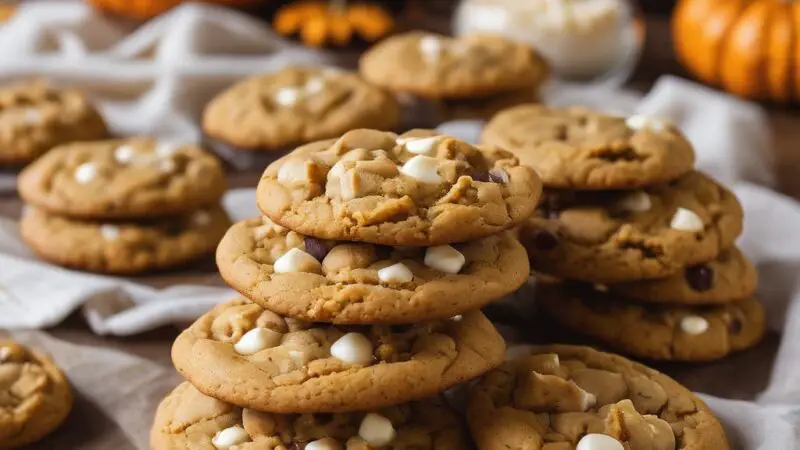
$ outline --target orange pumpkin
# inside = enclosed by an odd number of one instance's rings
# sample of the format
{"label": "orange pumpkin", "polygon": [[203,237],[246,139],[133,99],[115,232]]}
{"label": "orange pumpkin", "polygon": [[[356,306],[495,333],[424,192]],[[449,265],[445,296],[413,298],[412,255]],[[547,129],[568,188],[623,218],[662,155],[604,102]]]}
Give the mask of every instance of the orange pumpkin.
{"label": "orange pumpkin", "polygon": [[697,78],[707,83],[747,98],[780,102],[791,102],[800,100],[800,70],[794,69],[800,66],[800,2],[783,0],[680,0],[675,10],[672,23],[674,44],[679,61]]}
{"label": "orange pumpkin", "polygon": [[[98,8],[117,14],[136,19],[142,20],[154,17],[186,1],[187,0],[88,0],[89,3]],[[210,3],[231,6],[244,6],[263,2],[263,0],[205,0],[206,3]]]}
{"label": "orange pumpkin", "polygon": [[289,4],[281,8],[277,13],[273,22],[273,27],[279,34],[289,37],[298,35],[303,42],[310,46],[319,47],[327,45],[342,46],[348,45],[356,34],[368,42],[373,42],[387,35],[394,26],[394,21],[387,11],[378,5],[359,3],[349,5],[346,1],[316,0],[308,0]]}

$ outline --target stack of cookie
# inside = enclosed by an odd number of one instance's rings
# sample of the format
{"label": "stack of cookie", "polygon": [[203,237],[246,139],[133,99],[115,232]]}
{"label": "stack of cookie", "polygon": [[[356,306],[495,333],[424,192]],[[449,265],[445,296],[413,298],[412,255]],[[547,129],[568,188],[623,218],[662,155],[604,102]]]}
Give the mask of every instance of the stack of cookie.
{"label": "stack of cookie", "polygon": [[21,234],[30,247],[43,259],[64,266],[88,271],[113,274],[135,274],[174,267],[197,259],[212,252],[231,223],[219,203],[226,189],[224,173],[217,159],[199,147],[144,139],[129,139],[68,144],[54,149],[25,169],[19,176],[19,193],[27,205],[21,224]]}
{"label": "stack of cookie", "polygon": [[691,145],[673,126],[656,118],[636,116],[625,119],[583,109],[557,109],[527,104],[501,112],[485,127],[483,142],[503,146],[538,171],[547,189],[539,212],[523,226],[522,237],[535,271],[566,281],[556,283],[541,277],[537,289],[538,304],[544,311],[566,327],[589,335],[617,349],[642,358],[692,361],[711,360],[754,345],[764,333],[764,315],[760,304],[752,296],[756,287],[755,269],[733,245],[742,230],[743,210],[734,195],[706,175],[693,169],[694,155]]}
{"label": "stack of cookie", "polygon": [[360,60],[360,72],[365,79],[375,85],[384,87],[395,93],[416,115],[409,120],[421,120],[419,111],[432,110],[432,121],[438,122],[456,119],[487,119],[500,110],[519,104],[538,100],[540,87],[546,79],[548,71],[545,61],[531,48],[496,35],[470,35],[456,38],[430,33],[416,31],[388,38],[367,51]]}
{"label": "stack of cookie", "polygon": [[258,204],[265,216],[234,224],[217,248],[217,262],[223,278],[244,296],[214,308],[178,337],[171,352],[176,369],[189,381],[170,393],[158,410],[151,438],[153,450],[180,448],[260,448],[322,450],[350,448],[423,449],[466,449],[468,440],[459,419],[437,395],[502,363],[505,342],[479,308],[519,288],[528,278],[529,266],[524,248],[508,229],[532,215],[542,188],[533,169],[520,165],[508,152],[480,150],[454,139],[416,130],[401,136],[388,132],[355,129],[338,139],[304,145],[267,168],[257,189]]}

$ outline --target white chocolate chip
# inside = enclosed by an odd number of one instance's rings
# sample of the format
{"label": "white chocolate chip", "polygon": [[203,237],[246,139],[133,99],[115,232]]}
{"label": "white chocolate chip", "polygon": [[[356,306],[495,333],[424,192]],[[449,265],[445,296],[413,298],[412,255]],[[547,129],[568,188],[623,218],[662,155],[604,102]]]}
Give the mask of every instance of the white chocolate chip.
{"label": "white chocolate chip", "polygon": [[212,443],[217,450],[227,450],[233,446],[250,441],[250,437],[243,427],[237,425],[222,430],[217,433],[212,440]]}
{"label": "white chocolate chip", "polygon": [[584,412],[595,406],[597,402],[597,399],[595,395],[586,391],[581,388],[581,406]]}
{"label": "white chocolate chip", "polygon": [[380,281],[386,283],[407,283],[413,281],[413,274],[409,268],[403,263],[397,263],[379,270],[378,271],[378,276]]}
{"label": "white chocolate chip", "polygon": [[282,338],[282,334],[267,328],[254,328],[245,333],[234,346],[236,352],[243,355],[250,355],[265,349],[274,347],[280,344]]}
{"label": "white chocolate chip", "polygon": [[374,448],[383,447],[391,443],[396,438],[396,432],[390,420],[383,416],[375,413],[367,413],[359,426],[359,436],[370,446]]}
{"label": "white chocolate chip", "polygon": [[131,162],[134,158],[136,153],[136,149],[129,145],[123,145],[116,148],[114,152],[114,158],[118,163],[123,164],[127,164]]}
{"label": "white chocolate chip", "polygon": [[96,164],[91,162],[87,162],[78,166],[74,173],[74,177],[77,182],[81,184],[86,184],[94,180],[97,176],[97,172],[98,172]]}
{"label": "white chocolate chip", "polygon": [[308,272],[319,272],[321,265],[317,259],[304,251],[297,248],[293,248],[276,260],[274,264],[274,269],[275,273]]}
{"label": "white chocolate chip", "polygon": [[427,156],[418,155],[412,158],[405,163],[400,170],[402,173],[425,183],[439,183],[442,181],[442,177],[438,173],[438,160]]}
{"label": "white chocolate chip", "polygon": [[347,170],[343,161],[338,161],[329,171],[327,177],[329,178],[333,177],[340,178],[344,175]]}
{"label": "white chocolate chip", "polygon": [[683,208],[678,208],[671,220],[670,227],[673,229],[681,231],[698,232],[704,230],[704,224],[701,218],[697,214],[690,210]]}
{"label": "white chocolate chip", "polygon": [[624,447],[621,442],[610,436],[603,434],[594,433],[585,435],[577,444],[576,450],[624,450]]}
{"label": "white chocolate chip", "polygon": [[107,224],[105,224],[100,226],[100,233],[104,240],[109,241],[117,241],[120,237],[120,229],[118,226]]}
{"label": "white chocolate chip", "polygon": [[371,342],[365,335],[358,333],[352,332],[346,334],[333,343],[330,350],[333,357],[348,364],[354,364],[365,365],[370,364],[373,360],[373,347]]}
{"label": "white chocolate chip", "polygon": [[40,110],[32,108],[26,108],[23,115],[23,121],[27,124],[39,124],[42,120],[42,114]]}
{"label": "white chocolate chip", "polygon": [[609,290],[608,286],[604,284],[594,284],[593,287],[595,291],[602,292],[608,292]]}
{"label": "white chocolate chip", "polygon": [[435,136],[434,137],[422,138],[413,138],[404,142],[404,146],[406,150],[412,153],[420,155],[426,155],[430,153],[437,143],[441,137]]}
{"label": "white chocolate chip", "polygon": [[163,159],[172,158],[178,151],[183,146],[180,144],[175,142],[165,141],[161,141],[156,145],[155,149],[155,153],[157,157]]}
{"label": "white chocolate chip", "polygon": [[305,161],[298,159],[294,159],[285,162],[279,169],[277,178],[279,182],[285,183],[304,182],[308,181],[308,169]]}
{"label": "white chocolate chip", "polygon": [[305,93],[311,95],[319,93],[323,91],[325,87],[325,80],[321,77],[312,77],[306,81],[304,88]]}
{"label": "white chocolate chip", "polygon": [[437,37],[433,36],[426,36],[421,39],[419,43],[419,47],[424,59],[430,62],[434,62],[439,59],[439,57],[442,51],[442,44],[441,40]]}
{"label": "white chocolate chip", "polygon": [[680,325],[682,331],[690,335],[698,335],[703,333],[707,331],[709,327],[708,321],[702,317],[698,316],[686,316],[681,320]]}
{"label": "white chocolate chip", "polygon": [[637,191],[624,196],[617,203],[618,208],[624,211],[635,212],[645,212],[650,210],[652,206],[652,202],[649,195],[643,191]]}
{"label": "white chocolate chip", "polygon": [[340,187],[340,195],[342,199],[346,201],[351,200],[357,197],[356,192],[356,188],[354,185],[354,177],[352,173],[348,176],[345,171],[344,175],[339,177]]}
{"label": "white chocolate chip", "polygon": [[305,450],[341,450],[342,448],[338,441],[332,438],[327,437],[310,442],[305,446]]}
{"label": "white chocolate chip", "polygon": [[191,218],[192,224],[196,227],[206,227],[211,223],[212,219],[211,214],[206,211],[200,210],[194,212]]}
{"label": "white chocolate chip", "polygon": [[424,264],[429,267],[450,274],[456,274],[460,272],[465,263],[465,258],[463,254],[451,246],[447,245],[429,247],[426,251],[424,259]]}
{"label": "white chocolate chip", "polygon": [[461,322],[463,319],[463,315],[457,315],[453,316],[449,319],[455,322]]}
{"label": "white chocolate chip", "polygon": [[663,132],[669,130],[669,124],[667,121],[653,117],[641,115],[635,115],[628,118],[626,122],[627,127],[633,130],[647,130],[653,132]]}
{"label": "white chocolate chip", "polygon": [[282,106],[286,107],[290,107],[295,105],[299,99],[300,95],[300,91],[296,88],[292,87],[286,87],[279,90],[278,91],[275,96],[275,101]]}
{"label": "white chocolate chip", "polygon": [[158,167],[161,172],[166,174],[170,174],[176,170],[176,166],[175,162],[171,159],[163,159],[158,162]]}
{"label": "white chocolate chip", "polygon": [[11,355],[11,347],[7,347],[3,346],[5,347],[0,347],[0,362],[3,362],[9,359]]}

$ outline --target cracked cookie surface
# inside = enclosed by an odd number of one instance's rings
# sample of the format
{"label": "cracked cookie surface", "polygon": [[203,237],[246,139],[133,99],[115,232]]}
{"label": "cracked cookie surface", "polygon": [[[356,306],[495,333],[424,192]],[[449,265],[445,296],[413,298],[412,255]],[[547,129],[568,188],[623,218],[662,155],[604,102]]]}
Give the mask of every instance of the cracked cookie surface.
{"label": "cracked cookie surface", "polygon": [[424,32],[411,32],[388,38],[374,46],[362,56],[359,65],[362,76],[370,82],[397,92],[411,93],[426,98],[466,98],[496,94],[528,88],[537,89],[546,78],[548,70],[543,59],[530,47],[499,36],[485,35],[472,35],[455,38]]}
{"label": "cracked cookie surface", "polygon": [[483,130],[482,143],[499,146],[515,154],[521,162],[535,168],[546,187],[585,190],[630,189],[670,181],[692,170],[694,162],[694,152],[692,146],[676,128],[663,120],[641,116],[626,118],[607,115],[584,108],[569,108],[563,109],[531,104],[508,109],[494,116]]}
{"label": "cracked cookie surface", "polygon": [[70,144],[54,149],[25,169],[20,175],[19,184],[20,194],[26,202],[52,213],[77,218],[106,219],[145,218],[187,212],[219,201],[226,189],[225,175],[220,164],[214,156],[197,146],[154,141],[149,139],[129,139]]}
{"label": "cracked cookie surface", "polygon": [[362,80],[355,74],[333,69],[290,67],[273,74],[254,76],[233,86],[212,100],[205,110],[203,118],[203,130],[210,137],[246,151],[276,151],[318,140],[336,137],[349,130],[357,128],[394,129],[399,123],[399,108],[393,96]]}
{"label": "cracked cookie surface", "polygon": [[224,210],[217,205],[179,216],[174,216],[143,222],[84,222],[49,214],[35,208],[29,208],[24,214],[20,224],[20,230],[23,238],[33,251],[43,259],[62,266],[99,273],[120,274],[134,274],[176,267],[211,253],[230,225],[230,220]]}
{"label": "cracked cookie surface", "polygon": [[9,86],[0,89],[0,165],[20,165],[30,162],[56,146],[70,142],[103,139],[109,135],[105,123],[100,115],[83,94],[76,90],[55,88],[42,81],[32,81]]}
{"label": "cracked cookie surface", "polygon": [[614,349],[637,357],[658,360],[691,361],[707,361],[721,358],[733,352],[751,347],[759,342],[765,331],[765,318],[763,308],[756,298],[750,297],[736,302],[710,306],[659,305],[626,300],[614,294],[609,294],[586,285],[569,285],[538,283],[535,295],[539,306],[550,316],[568,328],[594,338]]}
{"label": "cracked cookie surface", "polygon": [[608,285],[609,290],[627,298],[648,302],[686,304],[713,304],[734,302],[753,295],[756,290],[758,277],[755,267],[738,248],[733,247],[721,252],[717,259],[687,267],[678,273],[667,278]]}
{"label": "cracked cookie surface", "polygon": [[71,410],[73,402],[72,392],[66,377],[50,358],[39,353],[28,349],[15,342],[8,340],[0,340],[0,449],[5,450],[22,447],[40,440],[60,425]]}
{"label": "cracked cookie surface", "polygon": [[599,283],[614,283],[666,277],[677,273],[687,266],[713,260],[723,250],[731,247],[742,230],[743,212],[740,204],[731,192],[700,172],[692,172],[670,183],[634,191],[580,192],[549,190],[537,214],[526,222],[521,232],[521,239],[528,251],[533,269],[556,277]]}
{"label": "cracked cookie surface", "polygon": [[203,450],[214,448],[212,443],[225,430],[235,429],[239,435],[238,450],[282,450],[298,448],[309,448],[309,444],[322,440],[335,449],[362,450],[377,448],[388,450],[461,450],[467,447],[467,439],[460,419],[441,399],[436,398],[387,407],[370,413],[387,419],[392,424],[388,435],[395,434],[386,445],[370,445],[369,440],[375,439],[365,431],[366,439],[358,433],[367,416],[366,412],[310,414],[275,414],[240,408],[204,395],[198,391],[189,383],[183,383],[167,396],[159,406],[151,433],[151,449],[156,450]]}
{"label": "cracked cookie surface", "polygon": [[617,355],[597,351],[587,347],[552,345],[539,347],[511,349],[519,356],[483,376],[470,390],[467,417],[479,450],[574,450],[580,441],[618,441],[613,445],[596,447],[584,442],[580,448],[620,448],[642,450],[728,450],[729,446],[721,425],[701,399],[666,375]]}
{"label": "cracked cookie surface", "polygon": [[[474,377],[501,363],[504,346],[502,338],[482,313],[475,311],[454,318],[417,325],[373,326],[337,326],[285,318],[241,298],[218,306],[203,316],[177,338],[172,350],[172,359],[179,372],[204,394],[240,406],[263,411],[282,413],[363,411],[433,396],[450,387]],[[261,335],[254,347],[248,333]]]}
{"label": "cracked cookie surface", "polygon": [[397,246],[428,246],[467,241],[498,233],[523,221],[533,212],[541,192],[541,183],[532,168],[520,165],[512,155],[501,150],[479,149],[455,139],[424,130],[415,130],[398,137],[393,133],[370,130],[353,130],[335,141],[322,141],[301,147],[268,167],[258,185],[257,198],[261,211],[277,223],[300,233],[322,239],[358,241]]}
{"label": "cracked cookie surface", "polygon": [[[237,223],[226,234],[217,249],[217,266],[226,282],[252,300],[275,312],[307,320],[354,324],[377,323],[412,323],[416,321],[444,318],[481,307],[516,290],[528,280],[529,266],[525,250],[510,231],[451,247],[454,257],[463,256],[463,261],[452,267],[443,267],[431,259],[436,250],[414,247],[393,248],[363,243],[322,241],[306,237],[282,227],[264,217]],[[293,249],[303,250],[307,263],[298,265],[296,271],[282,272],[279,260]]]}

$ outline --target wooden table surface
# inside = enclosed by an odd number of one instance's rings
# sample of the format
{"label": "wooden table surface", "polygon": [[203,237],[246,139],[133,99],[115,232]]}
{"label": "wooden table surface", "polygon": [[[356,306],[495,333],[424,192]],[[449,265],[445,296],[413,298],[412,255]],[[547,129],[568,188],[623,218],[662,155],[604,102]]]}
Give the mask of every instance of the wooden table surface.
{"label": "wooden table surface", "polygon": [[[752,399],[768,382],[771,364],[778,345],[778,336],[770,335],[758,347],[732,356],[717,363],[693,366],[680,364],[658,364],[658,368],[675,377],[694,390],[731,398]],[[48,331],[55,337],[74,343],[118,349],[138,355],[168,366],[170,345],[179,330],[170,326],[130,338],[99,337],[90,332],[80,316],[76,314],[64,323]],[[769,119],[775,135],[774,150],[780,191],[800,199],[800,177],[795,175],[800,168],[800,151],[795,149],[796,143],[800,142],[800,115],[797,110],[768,106]],[[644,57],[631,85],[635,88],[645,90],[649,88],[658,76],[667,73],[683,74],[674,59],[669,38],[669,28],[665,19],[656,18],[648,20],[648,40]],[[194,268],[184,272],[159,275],[140,279],[156,286],[164,286],[180,282],[199,282],[215,284],[222,284],[210,259],[199,268]],[[0,216],[17,217],[21,207],[19,200],[13,195],[0,196]],[[231,174],[232,187],[255,186],[259,173]],[[534,340],[551,339],[552,334],[543,334],[540,330],[532,331],[538,325],[529,323],[521,325]],[[71,427],[58,433],[83,433],[81,420],[71,420]],[[559,339],[570,340],[572,336],[559,336]],[[737,373],[736,377],[722,376]]]}

